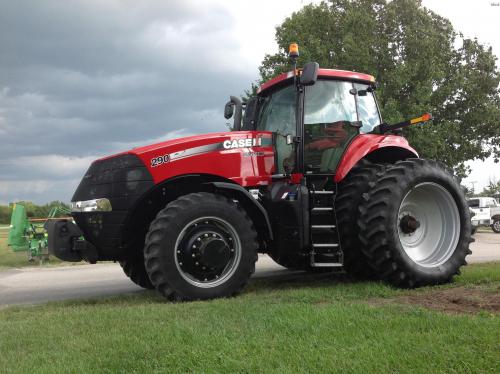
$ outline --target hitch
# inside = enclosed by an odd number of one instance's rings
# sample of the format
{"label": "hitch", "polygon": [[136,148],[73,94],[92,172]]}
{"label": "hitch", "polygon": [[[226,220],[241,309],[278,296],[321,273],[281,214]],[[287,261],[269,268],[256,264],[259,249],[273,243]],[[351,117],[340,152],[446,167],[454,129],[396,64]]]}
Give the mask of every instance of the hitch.
{"label": "hitch", "polygon": [[49,253],[64,261],[77,262],[84,260],[92,264],[96,263],[98,259],[98,255],[96,247],[91,243],[87,241],[83,238],[83,232],[72,222],[66,219],[48,221],[45,225],[48,235],[48,247]]}

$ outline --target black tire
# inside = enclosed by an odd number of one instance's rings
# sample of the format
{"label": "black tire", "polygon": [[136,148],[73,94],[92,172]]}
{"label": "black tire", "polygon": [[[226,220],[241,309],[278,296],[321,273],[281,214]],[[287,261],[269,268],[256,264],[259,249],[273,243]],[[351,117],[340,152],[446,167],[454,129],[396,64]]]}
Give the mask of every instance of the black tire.
{"label": "black tire", "polygon": [[477,228],[476,227],[472,227],[471,231],[471,235],[475,235],[477,231]]}
{"label": "black tire", "polygon": [[144,251],[140,250],[120,261],[119,262],[124,272],[130,280],[139,286],[146,289],[154,289],[154,287],[150,280],[146,270],[144,262],[143,252]]}
{"label": "black tire", "polygon": [[[171,300],[200,300],[233,296],[242,290],[255,270],[255,263],[257,259],[257,234],[251,220],[243,209],[232,200],[220,195],[201,192],[183,196],[169,203],[154,219],[147,234],[145,244],[145,265],[152,283],[160,294]],[[211,273],[206,277],[212,277],[207,285],[205,275],[209,270],[202,271],[199,267],[212,258],[200,251],[207,249],[210,236],[204,238],[205,232],[211,232],[220,247],[217,253],[228,258],[226,265],[219,265],[223,269],[220,277]],[[219,228],[216,224],[222,224],[228,232]],[[197,243],[201,243],[199,249],[194,249]],[[202,268],[213,269],[208,264]],[[214,269],[220,264],[216,263]]]}
{"label": "black tire", "polygon": [[491,226],[492,230],[496,233],[500,233],[500,220],[499,218],[495,218],[492,225]]}
{"label": "black tire", "polygon": [[[471,238],[471,226],[469,209],[459,183],[454,176],[436,162],[422,159],[408,159],[387,167],[385,172],[377,179],[369,193],[365,194],[360,209],[361,216],[358,220],[361,241],[364,245],[363,250],[382,279],[396,286],[408,288],[445,283],[451,281],[454,275],[459,273],[460,266],[466,265],[465,257],[470,254],[469,243],[475,240]],[[457,242],[455,246],[451,243],[444,252],[438,253],[434,251],[421,261],[413,259],[405,250],[400,239],[400,232],[410,227],[407,222],[403,228],[403,222],[405,217],[401,217],[400,207],[406,196],[410,196],[410,191],[418,190],[427,200],[426,187],[440,191],[436,196],[446,196],[450,208],[446,210],[439,210],[438,223],[447,230],[436,230],[436,225],[431,225],[423,219],[423,228],[419,228],[420,222],[413,226],[413,230],[424,230],[401,234],[401,236],[417,234],[414,239],[423,238],[427,240],[434,237],[430,234],[451,232]],[[460,231],[454,231],[453,225],[443,218],[448,211],[460,225]],[[440,243],[450,243],[442,237]],[[443,248],[447,244],[435,244]]]}
{"label": "black tire", "polygon": [[383,172],[385,165],[362,161],[361,165],[355,166],[338,186],[338,193],[335,204],[338,228],[344,257],[344,270],[351,276],[360,279],[377,279],[376,271],[371,267],[367,256],[363,253],[362,248],[363,244],[359,239],[357,227],[357,221],[359,218],[359,206],[363,199],[362,197],[370,188],[370,184],[376,180],[377,174]]}

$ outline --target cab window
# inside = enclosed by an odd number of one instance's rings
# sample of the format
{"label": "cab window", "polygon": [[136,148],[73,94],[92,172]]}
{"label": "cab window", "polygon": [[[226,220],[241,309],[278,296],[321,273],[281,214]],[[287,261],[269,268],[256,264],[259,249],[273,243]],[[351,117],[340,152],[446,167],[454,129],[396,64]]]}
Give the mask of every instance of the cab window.
{"label": "cab window", "polygon": [[295,90],[293,86],[289,86],[272,94],[264,99],[260,113],[259,119],[257,125],[257,130],[262,131],[270,131],[285,135],[295,133],[296,126],[295,117],[296,98],[295,94]]}
{"label": "cab window", "polygon": [[359,120],[363,126],[359,129],[361,133],[368,133],[372,131],[375,126],[379,125],[381,121],[373,92],[371,92],[369,85],[355,83],[354,86],[358,93],[357,97],[357,101]]}
{"label": "cab window", "polygon": [[261,131],[270,131],[275,133],[276,159],[278,173],[289,173],[293,171],[295,159],[292,145],[286,144],[286,136],[289,135],[295,136],[296,132],[296,94],[295,87],[292,85],[279,90],[264,98],[257,123],[256,130]]}
{"label": "cab window", "polygon": [[305,169],[307,173],[334,173],[345,148],[352,138],[358,134],[358,130],[356,126],[357,118],[355,97],[350,91],[354,87],[351,82],[319,80],[315,85],[307,87],[305,95],[304,120],[304,127],[305,131],[304,148]]}

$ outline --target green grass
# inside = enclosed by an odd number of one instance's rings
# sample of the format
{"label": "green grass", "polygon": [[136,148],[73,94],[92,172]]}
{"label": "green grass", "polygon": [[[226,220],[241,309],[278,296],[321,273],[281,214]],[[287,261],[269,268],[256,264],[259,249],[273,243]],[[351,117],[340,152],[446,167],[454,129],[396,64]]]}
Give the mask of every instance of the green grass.
{"label": "green grass", "polygon": [[[55,303],[31,307],[11,307],[0,311],[0,372],[152,372],[274,372],[278,373],[299,372],[411,372],[432,373],[465,372],[500,372],[500,316],[482,312],[471,315],[451,315],[393,302],[379,304],[366,301],[375,298],[392,298],[407,293],[430,292],[431,288],[411,291],[396,290],[380,283],[353,283],[323,275],[303,276],[292,279],[254,280],[242,295],[236,298],[193,303],[169,303],[149,291],[111,298]],[[500,263],[469,266],[455,283],[440,288],[463,286],[483,287],[498,292],[500,285]]]}

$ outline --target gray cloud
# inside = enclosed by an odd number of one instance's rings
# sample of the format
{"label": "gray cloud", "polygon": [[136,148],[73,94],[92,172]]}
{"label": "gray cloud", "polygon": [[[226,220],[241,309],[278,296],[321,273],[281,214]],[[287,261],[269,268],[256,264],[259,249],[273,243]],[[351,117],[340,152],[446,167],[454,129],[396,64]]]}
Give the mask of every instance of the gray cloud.
{"label": "gray cloud", "polygon": [[241,58],[240,43],[233,34],[234,21],[226,11],[215,3],[202,1],[86,1],[82,0],[33,2],[0,0],[0,167],[0,203],[18,199],[26,199],[42,202],[52,199],[69,199],[77,182],[92,159],[99,156],[160,140],[189,134],[226,130],[222,108],[229,94],[241,94],[256,77],[255,68]]}

